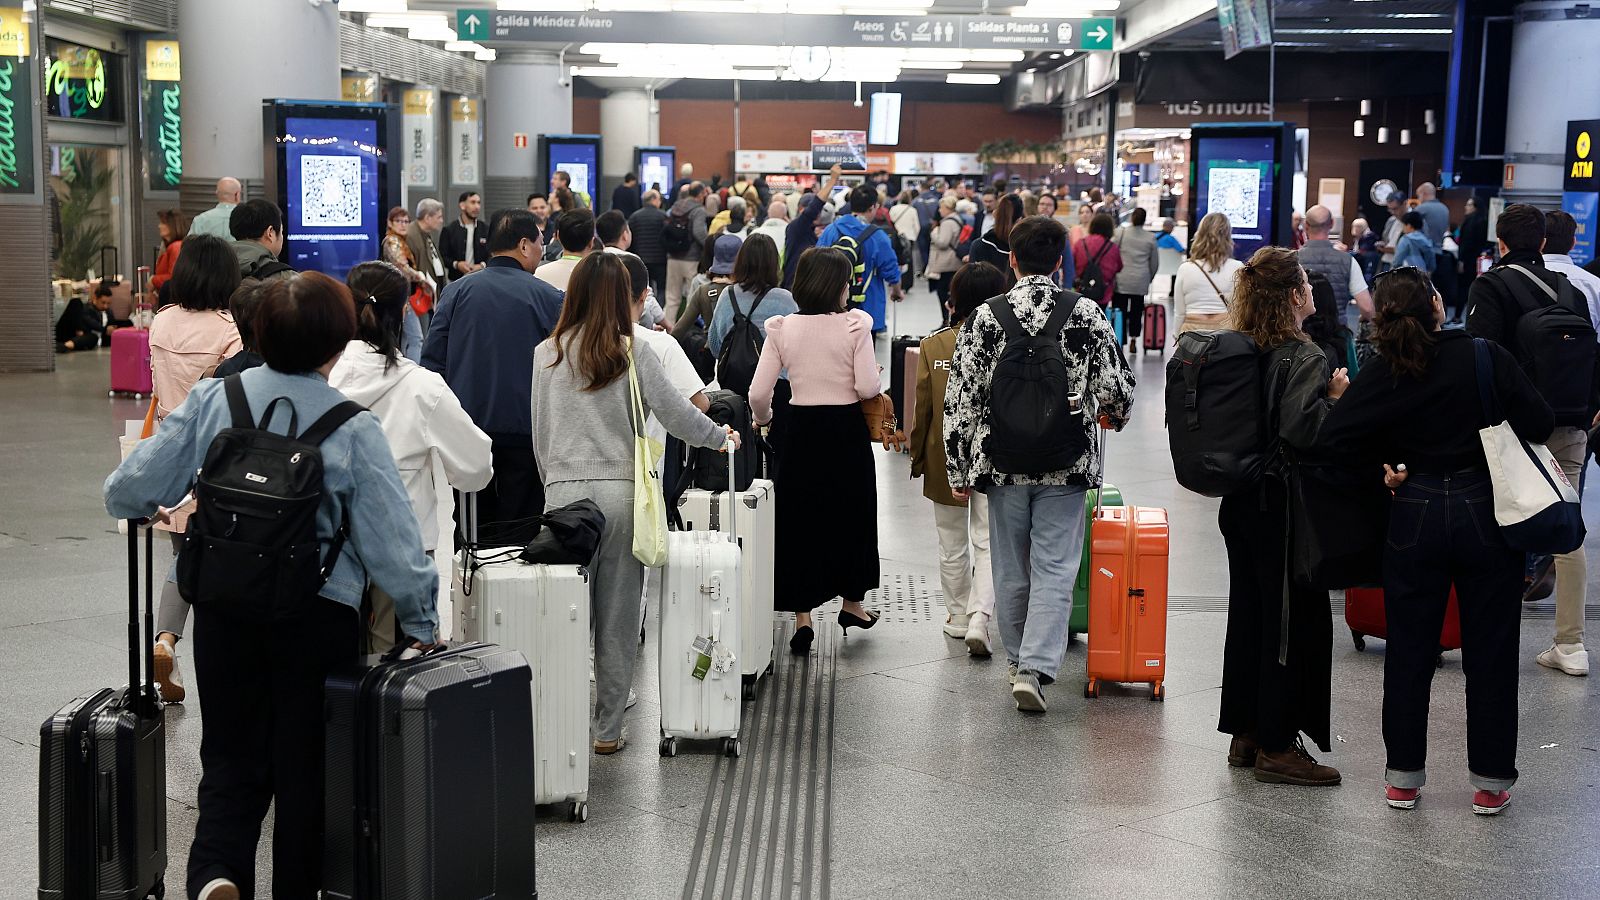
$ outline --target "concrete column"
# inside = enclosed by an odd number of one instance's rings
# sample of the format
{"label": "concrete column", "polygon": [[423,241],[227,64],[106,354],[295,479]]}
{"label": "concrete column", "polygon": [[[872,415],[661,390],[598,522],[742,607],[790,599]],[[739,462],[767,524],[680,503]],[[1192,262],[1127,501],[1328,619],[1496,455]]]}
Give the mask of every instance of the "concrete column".
{"label": "concrete column", "polygon": [[253,0],[247,3],[220,3],[215,0],[180,0],[179,13],[184,105],[183,128],[185,179],[213,182],[224,175],[259,184],[264,167],[262,99],[272,98],[322,100],[340,100],[339,19],[335,4],[312,5],[302,0]]}
{"label": "concrete column", "polygon": [[602,139],[602,165],[601,198],[596,198],[596,207],[608,209],[612,192],[621,183],[623,176],[634,167],[634,147],[656,145],[659,140],[659,112],[649,93],[643,87],[612,90],[600,103],[600,116]]}
{"label": "concrete column", "polygon": [[1600,118],[1600,88],[1592,77],[1552,77],[1553,73],[1583,73],[1593,68],[1594,48],[1600,44],[1600,18],[1578,17],[1578,8],[1590,5],[1577,2],[1525,2],[1516,8],[1510,65],[1509,96],[1506,124],[1506,162],[1515,165],[1514,188],[1503,193],[1507,202],[1527,202],[1551,208],[1559,206],[1562,189],[1567,120]]}
{"label": "concrete column", "polygon": [[[488,67],[485,106],[485,162],[484,209],[523,208],[528,192],[548,188],[538,171],[538,137],[542,134],[567,134],[572,132],[572,94],[570,82],[562,77],[560,55],[546,51],[502,51]],[[527,136],[526,147],[515,146],[518,134]]]}

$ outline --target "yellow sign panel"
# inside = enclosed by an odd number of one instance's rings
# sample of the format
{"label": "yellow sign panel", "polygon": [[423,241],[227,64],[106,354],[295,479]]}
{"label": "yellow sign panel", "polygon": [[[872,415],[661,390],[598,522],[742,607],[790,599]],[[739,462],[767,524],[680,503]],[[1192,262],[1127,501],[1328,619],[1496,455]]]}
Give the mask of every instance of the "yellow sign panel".
{"label": "yellow sign panel", "polygon": [[379,76],[374,73],[346,73],[341,80],[341,99],[348,102],[374,102],[378,99],[379,91]]}
{"label": "yellow sign panel", "polygon": [[31,53],[30,28],[27,14],[19,7],[0,7],[0,57],[26,57]]}
{"label": "yellow sign panel", "polygon": [[412,89],[404,92],[403,99],[403,115],[413,115],[426,116],[432,114],[435,95],[432,90],[422,89]]}
{"label": "yellow sign panel", "polygon": [[150,39],[145,42],[146,80],[153,81],[175,82],[180,81],[180,64],[179,41],[170,39]]}
{"label": "yellow sign panel", "polygon": [[1588,131],[1583,131],[1577,136],[1575,148],[1577,155],[1580,159],[1586,159],[1589,155],[1591,151],[1591,137]]}
{"label": "yellow sign panel", "polygon": [[467,98],[461,98],[450,103],[452,122],[459,122],[463,123],[474,122],[478,119],[478,101]]}

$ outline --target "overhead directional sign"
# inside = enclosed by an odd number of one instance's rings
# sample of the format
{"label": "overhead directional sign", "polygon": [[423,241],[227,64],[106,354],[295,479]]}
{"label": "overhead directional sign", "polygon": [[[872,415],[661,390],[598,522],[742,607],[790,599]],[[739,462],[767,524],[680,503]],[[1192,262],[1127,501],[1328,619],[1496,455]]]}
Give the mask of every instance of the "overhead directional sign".
{"label": "overhead directional sign", "polygon": [[619,12],[543,13],[461,8],[457,14],[457,35],[463,40],[492,43],[655,43],[856,47],[1112,51],[1115,43],[1115,18],[1065,19],[982,16],[888,16]]}

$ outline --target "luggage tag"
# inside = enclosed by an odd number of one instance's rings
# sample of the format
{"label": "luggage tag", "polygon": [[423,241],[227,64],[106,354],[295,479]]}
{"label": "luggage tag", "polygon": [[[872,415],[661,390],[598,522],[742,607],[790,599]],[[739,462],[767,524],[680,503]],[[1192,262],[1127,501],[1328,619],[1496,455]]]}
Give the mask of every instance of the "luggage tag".
{"label": "luggage tag", "polygon": [[714,644],[711,639],[703,636],[697,636],[690,647],[694,664],[691,674],[696,680],[704,680],[712,665],[714,648]]}
{"label": "luggage tag", "polygon": [[737,660],[734,653],[725,642],[717,641],[713,647],[713,663],[718,673],[725,674],[733,671]]}

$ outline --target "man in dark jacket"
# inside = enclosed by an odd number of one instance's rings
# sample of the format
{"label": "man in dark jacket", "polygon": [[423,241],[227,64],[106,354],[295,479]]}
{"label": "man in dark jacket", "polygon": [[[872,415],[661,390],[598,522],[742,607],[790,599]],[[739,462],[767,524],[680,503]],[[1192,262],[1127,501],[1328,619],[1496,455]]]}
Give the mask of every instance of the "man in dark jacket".
{"label": "man in dark jacket", "polygon": [[[544,493],[532,447],[531,390],[533,375],[531,350],[549,336],[559,318],[563,293],[532,275],[543,254],[542,237],[534,215],[517,209],[497,215],[489,243],[490,258],[484,271],[451,284],[442,292],[423,348],[422,365],[443,376],[475,424],[491,437],[495,477],[478,497],[480,523],[521,521],[543,513]],[[524,543],[534,536],[527,527],[497,530],[494,537],[507,543]]]}
{"label": "man in dark jacket", "polygon": [[787,226],[785,232],[783,285],[786,289],[792,287],[798,261],[804,251],[815,246],[822,230],[832,223],[833,214],[826,211],[827,199],[841,180],[842,167],[836,163],[831,169],[829,180],[819,193],[807,195],[801,198],[799,212]]}
{"label": "man in dark jacket", "polygon": [[669,219],[686,221],[691,234],[689,248],[668,254],[664,310],[667,323],[674,322],[682,305],[687,301],[688,286],[697,273],[698,264],[707,235],[708,217],[704,203],[707,187],[695,181],[683,188],[669,215]]}
{"label": "man in dark jacket", "polygon": [[[1552,305],[1551,293],[1588,318],[1587,304],[1565,276],[1546,267],[1542,257],[1546,224],[1545,213],[1529,203],[1508,205],[1495,222],[1501,260],[1472,284],[1466,330],[1474,336],[1502,344],[1527,368],[1529,349],[1517,346],[1517,326],[1525,311]],[[1556,555],[1553,564],[1556,586],[1556,634],[1552,647],[1537,656],[1538,663],[1574,675],[1588,674],[1588,656],[1582,641],[1587,572],[1584,549],[1580,546],[1574,553]],[[1600,405],[1600,364],[1592,366],[1587,410],[1576,413],[1556,409],[1556,427],[1546,444],[1570,482],[1578,486],[1587,455],[1587,432]],[[1546,573],[1538,571],[1530,580],[1530,588],[1538,585]]]}
{"label": "man in dark jacket", "polygon": [[630,216],[640,208],[642,203],[638,178],[634,173],[630,172],[625,175],[622,183],[614,189],[611,205],[611,209],[619,211],[625,216]]}
{"label": "man in dark jacket", "polygon": [[488,245],[489,229],[479,222],[482,204],[478,192],[468,191],[462,193],[458,199],[459,219],[448,224],[442,229],[438,242],[439,252],[445,264],[447,279],[451,281],[484,268],[489,256]]}
{"label": "man in dark jacket", "polygon": [[667,214],[661,209],[662,197],[659,191],[649,190],[643,195],[643,205],[628,217],[627,223],[633,237],[629,249],[644,262],[649,273],[653,291],[656,297],[664,297],[667,272],[667,253],[662,237],[662,232],[667,220]]}

